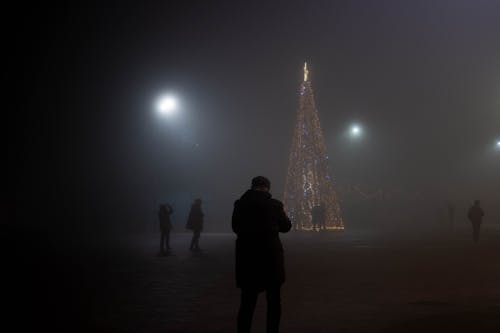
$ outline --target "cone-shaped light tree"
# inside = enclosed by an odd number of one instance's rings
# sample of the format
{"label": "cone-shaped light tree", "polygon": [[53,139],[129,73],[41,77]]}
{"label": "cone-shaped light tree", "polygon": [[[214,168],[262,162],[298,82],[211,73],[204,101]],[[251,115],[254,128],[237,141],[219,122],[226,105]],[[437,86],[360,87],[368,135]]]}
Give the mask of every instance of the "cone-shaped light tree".
{"label": "cone-shaped light tree", "polygon": [[[294,131],[290,153],[288,169],[285,187],[284,200],[285,209],[294,224],[294,228],[298,230],[343,230],[344,226],[340,211],[339,200],[336,193],[328,164],[329,160],[316,106],[313,92],[306,63],[304,63],[304,79],[300,86],[299,93],[299,105],[296,124]],[[320,225],[313,225],[312,220],[313,210],[319,207],[322,212],[324,224]]]}

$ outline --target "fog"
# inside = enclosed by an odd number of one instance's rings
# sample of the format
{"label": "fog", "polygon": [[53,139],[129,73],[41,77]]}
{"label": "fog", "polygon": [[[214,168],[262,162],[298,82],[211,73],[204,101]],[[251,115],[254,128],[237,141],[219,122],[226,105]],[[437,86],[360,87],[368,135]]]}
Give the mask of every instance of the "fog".
{"label": "fog", "polygon": [[[470,232],[467,211],[475,199],[481,200],[487,244],[480,253],[492,253],[498,244],[497,232],[500,222],[500,48],[500,2],[483,0],[403,1],[314,1],[232,2],[161,1],[128,3],[17,4],[5,14],[15,19],[4,23],[7,91],[3,122],[6,150],[2,207],[3,243],[12,272],[23,272],[21,280],[9,273],[12,282],[24,285],[9,301],[16,308],[39,309],[48,298],[66,315],[62,323],[71,323],[74,314],[84,319],[93,303],[105,307],[129,287],[123,275],[110,296],[116,272],[128,272],[131,277],[140,265],[151,265],[131,285],[149,284],[155,275],[180,273],[166,290],[177,290],[176,283],[196,270],[221,287],[230,280],[229,235],[213,235],[230,232],[233,203],[249,188],[251,179],[259,174],[270,178],[272,195],[282,201],[293,133],[296,122],[303,65],[306,61],[346,230],[313,243],[311,233],[287,235],[291,250],[298,259],[289,261],[297,291],[306,280],[294,279],[304,263],[321,272],[319,262],[308,259],[324,249],[333,256],[345,251],[339,280],[364,293],[352,275],[352,259],[365,263],[358,268],[370,270],[371,256],[356,252],[358,247],[375,248],[389,238],[394,246],[377,253],[376,262],[396,262],[400,273],[387,264],[379,277],[381,286],[389,275],[398,284],[408,262],[397,256],[397,249],[407,251],[423,271],[430,270],[419,242],[424,234],[429,243],[446,238],[448,246],[433,262],[437,268],[443,262],[459,262],[460,253],[475,263],[475,256],[464,243]],[[184,249],[187,215],[194,199],[202,198],[209,260],[221,259],[212,267],[205,262],[202,267],[182,252],[172,266],[162,266],[152,259],[158,232],[158,205],[168,203],[173,206],[173,245]],[[159,114],[155,104],[163,93],[175,96],[179,108],[171,115]],[[498,273],[486,254],[476,265],[488,268],[492,278]],[[362,136],[354,138],[348,134],[353,123],[362,126]],[[225,299],[228,314],[232,308],[232,294]],[[449,206],[455,206],[455,221],[449,219]],[[323,282],[338,274],[332,270],[321,278]],[[345,307],[346,318],[359,309]],[[50,321],[41,311],[36,318]],[[43,276],[33,284],[32,276]],[[194,279],[193,287],[204,283]],[[458,263],[454,272],[463,272]]]}
{"label": "fog", "polygon": [[[38,227],[83,228],[90,232],[141,232],[155,227],[157,204],[168,201],[177,207],[173,222],[182,231],[190,202],[197,197],[203,198],[208,231],[228,231],[232,204],[248,186],[253,175],[265,175],[271,179],[273,196],[282,199],[292,132],[295,123],[302,63],[307,60],[319,115],[347,228],[377,228],[382,221],[414,220],[414,224],[431,223],[437,211],[454,202],[461,215],[475,198],[481,200],[493,224],[498,222],[500,193],[499,152],[495,147],[500,125],[498,90],[500,84],[499,5],[490,1],[384,2],[377,4],[345,1],[331,2],[319,1],[313,5],[306,2],[244,5],[228,4],[167,4],[58,7],[54,10],[33,7],[18,9],[20,29],[8,38],[13,46],[10,54],[20,65],[8,69],[12,77],[12,121],[8,127],[8,160],[12,177],[6,177],[16,201],[8,209]],[[164,92],[173,92],[180,100],[179,112],[171,117],[160,117],[154,110],[155,99]],[[361,123],[365,131],[360,141],[347,138],[346,130],[354,122]]]}
{"label": "fog", "polygon": [[[84,6],[18,9],[20,28],[8,39],[14,45],[10,54],[20,65],[8,69],[13,75],[12,113],[15,117],[9,128],[9,162],[16,177],[7,177],[18,201],[36,208],[36,220],[51,223],[87,225],[90,231],[143,231],[155,222],[158,203],[169,201],[178,207],[174,223],[182,230],[189,203],[196,197],[204,198],[208,230],[227,231],[233,202],[249,185],[251,177],[261,174],[271,178],[274,197],[282,198],[292,132],[295,123],[302,63],[307,61],[333,173],[342,203],[347,226],[376,228],[386,209],[404,215],[409,210],[431,213],[453,201],[463,211],[473,199],[481,199],[490,216],[498,221],[500,192],[499,153],[494,146],[500,130],[498,89],[500,85],[499,4],[488,1],[361,2],[339,1],[335,3],[320,1],[312,4],[306,2],[244,5],[221,3],[214,5],[171,4]],[[174,92],[180,100],[180,111],[171,119],[159,117],[154,110],[155,99],[163,92]],[[361,140],[354,142],[344,135],[353,121],[362,124],[366,132]],[[349,192],[353,186],[364,192],[390,191],[393,197],[367,199]],[[371,214],[353,214],[370,206]],[[27,209],[16,209],[16,215],[27,215]],[[414,223],[423,223],[426,213]]]}

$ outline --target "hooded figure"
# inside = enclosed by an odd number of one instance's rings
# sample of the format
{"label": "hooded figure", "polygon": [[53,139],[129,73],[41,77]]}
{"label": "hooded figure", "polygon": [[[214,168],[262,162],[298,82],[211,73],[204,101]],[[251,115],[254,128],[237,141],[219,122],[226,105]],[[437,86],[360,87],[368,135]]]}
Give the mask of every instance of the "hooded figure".
{"label": "hooded figure", "polygon": [[237,234],[236,247],[236,285],[242,290],[240,310],[238,316],[238,332],[249,332],[257,298],[259,292],[266,291],[268,308],[267,321],[268,332],[278,332],[281,308],[280,295],[280,288],[285,280],[284,260],[283,249],[279,236],[279,232],[288,232],[291,228],[291,223],[285,212],[281,202],[273,198],[269,192],[270,183],[267,178],[259,176],[252,180],[252,188],[244,193],[240,199],[235,202],[232,218],[232,229]]}

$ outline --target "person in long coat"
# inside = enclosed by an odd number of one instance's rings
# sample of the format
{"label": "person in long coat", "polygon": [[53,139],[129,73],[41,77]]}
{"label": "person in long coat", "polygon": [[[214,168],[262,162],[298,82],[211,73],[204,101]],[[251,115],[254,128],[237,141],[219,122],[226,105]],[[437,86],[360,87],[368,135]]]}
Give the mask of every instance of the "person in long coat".
{"label": "person in long coat", "polygon": [[468,213],[468,217],[472,224],[473,228],[473,239],[475,243],[478,243],[479,239],[479,233],[480,227],[482,223],[482,219],[484,215],[484,212],[480,206],[480,201],[475,199],[474,204],[474,205],[470,207]]}
{"label": "person in long coat", "polygon": [[193,231],[193,235],[192,240],[190,246],[190,250],[200,251],[199,243],[199,239],[201,235],[201,231],[203,230],[204,219],[204,215],[201,206],[202,202],[201,199],[196,199],[192,205],[189,214],[187,223],[186,228]]}
{"label": "person in long coat", "polygon": [[159,214],[160,230],[161,234],[160,245],[160,254],[164,254],[167,250],[171,249],[169,241],[170,237],[170,233],[172,226],[170,217],[173,212],[173,208],[168,204],[162,204],[159,209],[158,216]]}
{"label": "person in long coat", "polygon": [[291,228],[291,222],[285,213],[282,202],[272,198],[270,191],[270,182],[267,178],[260,176],[253,179],[251,189],[247,190],[234,204],[232,219],[232,229],[237,234],[236,247],[236,281],[237,287],[241,288],[241,303],[238,315],[238,333],[250,332],[252,319],[259,293],[265,291],[267,300],[267,332],[278,332],[281,313],[280,287],[285,281],[284,259],[283,248],[279,236],[280,232],[288,232]]}
{"label": "person in long coat", "polygon": [[311,211],[312,221],[313,228],[314,228],[319,231],[320,230],[324,230],[326,229],[325,220],[325,211],[324,204],[320,204],[314,206]]}

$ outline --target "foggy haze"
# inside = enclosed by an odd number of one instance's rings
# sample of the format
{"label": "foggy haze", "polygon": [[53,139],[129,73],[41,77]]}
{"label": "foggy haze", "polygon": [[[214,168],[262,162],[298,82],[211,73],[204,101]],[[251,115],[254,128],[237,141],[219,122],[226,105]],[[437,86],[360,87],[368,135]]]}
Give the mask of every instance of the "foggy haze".
{"label": "foggy haze", "polygon": [[[21,65],[9,69],[16,79],[13,100],[14,126],[9,126],[9,163],[17,175],[7,181],[15,190],[17,200],[31,202],[50,224],[89,226],[89,230],[146,230],[155,226],[157,204],[168,201],[177,207],[173,220],[178,231],[183,230],[187,211],[194,197],[203,197],[208,231],[228,231],[233,201],[248,187],[251,177],[264,174],[272,180],[272,194],[281,200],[298,104],[298,91],[303,61],[307,61],[334,177],[342,203],[346,227],[377,227],[376,208],[368,214],[358,213],[371,206],[391,207],[397,215],[411,209],[435,211],[453,201],[462,211],[476,198],[481,200],[492,219],[498,221],[500,192],[499,151],[493,146],[500,135],[500,5],[493,1],[336,1],[252,3],[253,4],[216,3],[171,3],[87,5],[49,9],[33,7],[19,9],[19,30],[9,38],[13,45],[13,56]],[[159,117],[153,108],[156,98],[166,91],[179,96],[179,113],[170,119]],[[364,193],[391,192],[393,198],[367,200],[349,190],[355,187]],[[366,131],[360,140],[351,140],[345,135],[351,123],[360,123]],[[16,209],[16,214],[31,219],[34,214]]]}
{"label": "foggy haze", "polygon": [[[2,207],[2,265],[6,327],[53,332],[234,332],[240,293],[235,283],[237,257],[251,266],[241,274],[249,283],[241,300],[241,310],[252,311],[257,288],[251,283],[265,280],[275,324],[283,301],[282,332],[498,332],[500,305],[500,45],[500,0],[348,0],[280,1],[121,1],[19,2],[3,11],[6,100],[2,113],[6,151]],[[295,151],[308,152],[307,172],[299,171],[283,199],[293,135],[299,109],[299,86],[311,83],[335,187],[328,182],[324,149],[315,136]],[[307,228],[298,228],[289,209],[267,196],[267,180],[261,178],[235,214],[238,226],[231,228],[233,204],[249,187],[253,176],[269,177],[272,196],[307,216]],[[264,312],[258,304],[253,327],[264,327]],[[235,251],[235,243],[245,238],[245,251]],[[310,81],[303,81],[303,63],[307,62]],[[190,212],[192,202],[199,197],[203,202]],[[301,109],[314,114],[311,102]],[[172,98],[158,108],[161,96]],[[311,127],[318,134],[315,115]],[[309,133],[304,124],[297,133]]]}

